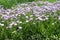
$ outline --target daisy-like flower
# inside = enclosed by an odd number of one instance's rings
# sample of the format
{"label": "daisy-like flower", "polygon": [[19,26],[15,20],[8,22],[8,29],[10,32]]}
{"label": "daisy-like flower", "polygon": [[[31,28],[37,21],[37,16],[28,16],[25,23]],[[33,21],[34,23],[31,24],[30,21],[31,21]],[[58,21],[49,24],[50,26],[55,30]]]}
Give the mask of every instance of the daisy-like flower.
{"label": "daisy-like flower", "polygon": [[8,20],[9,18],[9,16],[7,15],[5,15],[3,16],[4,20]]}
{"label": "daisy-like flower", "polygon": [[32,11],[31,10],[30,7],[25,7],[25,11],[28,12]]}

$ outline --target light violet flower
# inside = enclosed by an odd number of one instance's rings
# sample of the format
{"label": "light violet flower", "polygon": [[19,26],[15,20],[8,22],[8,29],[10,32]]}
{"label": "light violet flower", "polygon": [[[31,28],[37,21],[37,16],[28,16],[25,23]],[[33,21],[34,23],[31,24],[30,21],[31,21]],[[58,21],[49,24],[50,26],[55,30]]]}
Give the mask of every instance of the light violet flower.
{"label": "light violet flower", "polygon": [[31,5],[37,5],[37,3],[35,2],[31,2]]}
{"label": "light violet flower", "polygon": [[7,15],[5,15],[3,16],[4,20],[8,20],[9,18],[9,16]]}
{"label": "light violet flower", "polygon": [[41,8],[39,6],[35,6],[34,5],[33,10],[37,10]]}
{"label": "light violet flower", "polygon": [[30,7],[25,7],[25,11],[28,12],[32,11],[31,10]]}
{"label": "light violet flower", "polygon": [[12,10],[10,9],[8,9],[3,12],[6,13],[8,16],[10,14]]}

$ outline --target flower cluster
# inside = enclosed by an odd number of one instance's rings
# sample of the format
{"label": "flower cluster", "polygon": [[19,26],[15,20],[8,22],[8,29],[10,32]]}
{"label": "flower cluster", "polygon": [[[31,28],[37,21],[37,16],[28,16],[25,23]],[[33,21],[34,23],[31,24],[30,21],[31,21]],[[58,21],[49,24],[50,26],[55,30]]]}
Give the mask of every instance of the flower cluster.
{"label": "flower cluster", "polygon": [[[1,8],[0,9],[0,16],[2,17],[0,17],[2,20],[3,21],[4,19],[5,22],[9,20],[10,20],[9,23],[9,25],[7,25],[10,29],[13,25],[17,26],[15,25],[20,24],[24,22],[24,23],[27,22],[34,20],[38,20],[43,21],[48,20],[48,17],[50,16],[46,16],[46,14],[53,13],[54,13],[55,16],[56,11],[60,10],[60,3],[55,4],[57,3],[44,2],[40,1],[38,2],[32,2],[20,4],[18,4],[15,8],[13,7],[10,9],[6,9],[6,11],[3,7]],[[60,20],[60,15],[58,19]],[[3,25],[2,23],[1,25]],[[40,6],[41,5],[43,6]],[[35,18],[34,19],[34,17],[35,17]],[[11,21],[11,22],[10,23],[10,21]],[[13,23],[13,21],[14,21],[14,22]]]}

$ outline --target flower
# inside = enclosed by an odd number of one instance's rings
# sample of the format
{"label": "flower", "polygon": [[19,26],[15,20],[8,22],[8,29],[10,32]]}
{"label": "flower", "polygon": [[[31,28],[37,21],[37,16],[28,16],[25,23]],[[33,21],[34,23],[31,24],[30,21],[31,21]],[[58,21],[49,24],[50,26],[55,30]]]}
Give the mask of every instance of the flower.
{"label": "flower", "polygon": [[4,24],[0,23],[0,26],[4,26]]}
{"label": "flower", "polygon": [[27,19],[30,17],[26,16]]}
{"label": "flower", "polygon": [[22,28],[20,25],[18,28],[17,26],[17,31],[21,30]]}
{"label": "flower", "polygon": [[19,26],[18,28],[21,30],[23,28]]}
{"label": "flower", "polygon": [[26,22],[29,22],[29,20],[26,20]]}
{"label": "flower", "polygon": [[30,12],[31,11],[30,7],[25,7],[25,12]]}
{"label": "flower", "polygon": [[5,15],[3,16],[4,20],[8,20],[9,18],[9,16],[7,15]]}
{"label": "flower", "polygon": [[23,22],[18,20],[16,22],[20,24],[21,23]]}
{"label": "flower", "polygon": [[17,23],[15,22],[13,22],[9,25],[15,25],[16,27]]}
{"label": "flower", "polygon": [[12,10],[10,9],[8,9],[3,12],[6,13],[8,16],[10,14]]}
{"label": "flower", "polygon": [[58,20],[60,20],[60,16],[58,16]]}

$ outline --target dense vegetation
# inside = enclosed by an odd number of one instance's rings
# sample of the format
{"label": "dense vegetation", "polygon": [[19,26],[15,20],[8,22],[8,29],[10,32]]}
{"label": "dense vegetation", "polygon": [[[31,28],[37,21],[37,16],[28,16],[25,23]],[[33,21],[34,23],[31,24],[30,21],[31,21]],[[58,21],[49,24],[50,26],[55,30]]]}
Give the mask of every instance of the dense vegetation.
{"label": "dense vegetation", "polygon": [[6,8],[12,8],[10,7],[14,6],[19,3],[30,2],[35,1],[36,0],[0,0],[0,4],[4,6]]}
{"label": "dense vegetation", "polygon": [[[55,0],[49,0],[51,2],[47,2],[44,1],[46,0],[42,0],[45,2],[40,1],[34,0],[0,0],[0,4],[4,6],[2,7],[0,7],[0,40],[60,40],[60,3],[55,4],[57,3],[49,3],[52,2],[55,2]],[[6,9],[9,8],[11,9]],[[11,8],[12,7],[14,8]]]}
{"label": "dense vegetation", "polygon": [[[6,9],[7,8],[11,8],[13,6],[17,5],[19,3],[23,3],[28,2],[37,1],[39,0],[0,0],[0,4],[4,6],[3,7]],[[49,0],[47,1],[53,2],[56,0]],[[45,1],[47,0],[42,0]]]}

